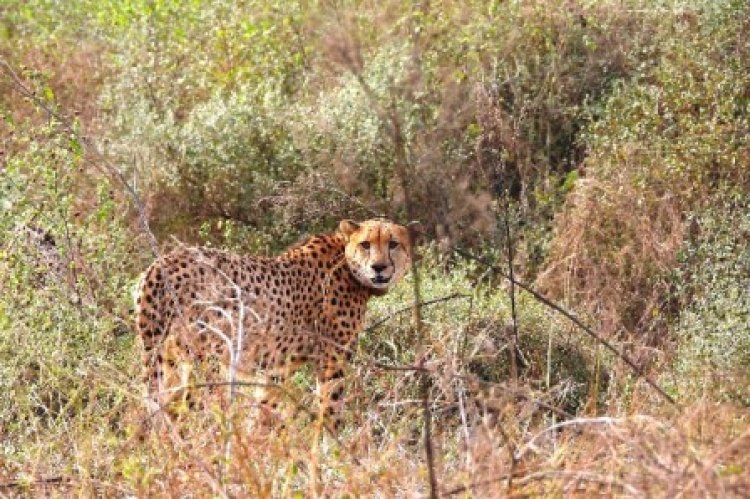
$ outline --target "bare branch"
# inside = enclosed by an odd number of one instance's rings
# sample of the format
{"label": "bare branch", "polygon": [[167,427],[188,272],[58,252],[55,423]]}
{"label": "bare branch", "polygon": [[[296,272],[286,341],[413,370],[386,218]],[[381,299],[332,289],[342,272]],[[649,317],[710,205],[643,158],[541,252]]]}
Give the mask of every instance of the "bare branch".
{"label": "bare branch", "polygon": [[[631,485],[623,482],[612,476],[597,473],[582,471],[556,470],[547,470],[525,475],[519,473],[513,475],[518,485],[527,485],[533,482],[538,481],[566,478],[571,480],[591,482],[617,488],[630,495],[638,495],[638,490]],[[510,474],[505,474],[492,479],[475,482],[448,490],[442,495],[447,496],[455,495],[484,486],[502,482],[508,480]]]}
{"label": "bare branch", "polygon": [[[412,304],[399,309],[387,316],[380,319],[366,328],[363,332],[368,332],[373,330],[400,314],[413,310],[414,305]],[[460,298],[470,298],[470,295],[461,293],[452,293],[452,294],[442,297],[425,301],[420,303],[422,307],[436,304]]]}

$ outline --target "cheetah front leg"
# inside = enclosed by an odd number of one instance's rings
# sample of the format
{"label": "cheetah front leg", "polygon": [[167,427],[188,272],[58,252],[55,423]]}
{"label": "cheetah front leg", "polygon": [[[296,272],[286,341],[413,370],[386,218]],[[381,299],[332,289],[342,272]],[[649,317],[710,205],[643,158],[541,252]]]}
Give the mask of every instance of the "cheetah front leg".
{"label": "cheetah front leg", "polygon": [[324,362],[319,366],[317,376],[317,387],[319,402],[319,415],[320,421],[326,422],[330,429],[337,431],[341,430],[343,426],[342,413],[344,405],[344,364],[339,356],[332,355],[326,358]]}

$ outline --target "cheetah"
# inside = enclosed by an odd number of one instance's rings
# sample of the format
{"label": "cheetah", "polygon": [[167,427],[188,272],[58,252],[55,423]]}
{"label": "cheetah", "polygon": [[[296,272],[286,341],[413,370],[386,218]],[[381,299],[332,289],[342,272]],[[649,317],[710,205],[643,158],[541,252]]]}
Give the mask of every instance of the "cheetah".
{"label": "cheetah", "polygon": [[[203,247],[180,247],[160,257],[146,270],[136,302],[136,327],[143,349],[144,376],[150,410],[168,409],[189,382],[195,365],[208,362],[223,373],[221,379],[256,379],[260,371],[267,381],[281,382],[305,364],[311,365],[316,377],[321,416],[331,420],[334,427],[340,427],[340,415],[343,403],[343,371],[354,341],[363,330],[366,307],[370,297],[383,295],[407,273],[412,264],[415,240],[422,229],[417,221],[404,226],[376,218],[359,223],[351,220],[340,221],[337,232],[312,237],[276,257],[245,256]],[[260,406],[269,410],[277,408],[278,390],[267,389],[260,392]]]}

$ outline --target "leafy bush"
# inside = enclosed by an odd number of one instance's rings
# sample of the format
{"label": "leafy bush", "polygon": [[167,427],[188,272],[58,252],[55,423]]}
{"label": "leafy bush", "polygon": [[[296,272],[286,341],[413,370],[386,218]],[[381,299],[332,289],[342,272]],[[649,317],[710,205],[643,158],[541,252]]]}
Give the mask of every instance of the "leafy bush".
{"label": "leafy bush", "polygon": [[[503,383],[511,379],[510,352],[513,336],[513,323],[508,289],[494,282],[478,281],[484,270],[469,262],[458,262],[446,270],[442,269],[434,250],[422,263],[421,290],[423,302],[437,300],[437,304],[425,306],[422,311],[426,332],[424,340],[416,337],[411,320],[411,313],[402,313],[392,318],[393,310],[403,310],[404,305],[413,301],[411,276],[406,276],[406,282],[383,298],[372,302],[369,313],[372,321],[378,322],[378,317],[390,318],[389,322],[366,334],[360,342],[359,352],[386,365],[406,365],[414,363],[416,353],[425,348],[438,373],[459,374],[489,384]],[[597,369],[595,355],[596,349],[581,337],[579,331],[571,330],[567,320],[526,293],[516,290],[519,351],[522,358],[518,359],[519,380],[547,393],[556,404],[573,413],[583,409],[587,403],[595,404],[608,388],[603,380],[598,386]],[[363,385],[362,389],[367,393],[372,389]],[[450,398],[453,394],[441,394]]]}
{"label": "leafy bush", "polygon": [[750,241],[750,207],[745,199],[722,207],[714,207],[692,218],[691,225],[695,236],[681,249],[679,269],[675,277],[676,291],[681,299],[680,316],[676,331],[679,344],[676,361],[676,383],[685,392],[707,396],[712,399],[735,398],[750,406],[750,393],[746,390],[750,380],[750,297],[747,292],[750,269],[750,253],[747,246]]}
{"label": "leafy bush", "polygon": [[675,34],[665,39],[661,64],[615,86],[603,105],[592,109],[598,116],[582,136],[588,152],[583,168],[587,176],[576,184],[558,221],[545,280],[550,289],[597,314],[608,332],[650,334],[650,341],[661,340],[669,317],[669,284],[666,278],[675,266],[675,257],[683,237],[684,215],[706,203],[747,192],[750,187],[747,164],[750,155],[748,99],[750,47],[742,36],[747,27],[747,5],[728,1],[715,9],[688,11],[675,26]]}
{"label": "leafy bush", "polygon": [[287,128],[289,97],[297,91],[307,49],[297,43],[300,16],[298,7],[267,2],[262,5],[216,2],[204,6],[190,2],[146,4],[126,15],[128,20],[118,38],[110,39],[117,69],[103,89],[102,105],[106,111],[108,150],[115,161],[127,168],[147,200],[157,235],[176,234],[193,240],[197,238],[195,218],[214,227],[219,219],[268,229],[269,233],[257,246],[279,237],[262,201],[273,196],[281,183],[292,180],[299,169],[299,156],[293,145]]}
{"label": "leafy bush", "polygon": [[[118,14],[117,36],[107,40],[116,54],[115,71],[104,89],[110,151],[134,172],[151,203],[157,231],[192,237],[184,218],[161,206],[177,205],[182,216],[246,222],[270,234],[267,240],[280,240],[271,219],[281,217],[304,230],[320,226],[344,212],[387,214],[399,218],[408,213],[423,220],[434,234],[462,244],[476,245],[495,230],[496,199],[510,189],[529,227],[548,224],[565,191],[556,186],[582,156],[575,138],[586,120],[585,104],[597,101],[617,78],[626,75],[653,52],[652,25],[636,22],[622,10],[579,6],[550,13],[544,2],[457,6],[437,10],[397,5],[384,18],[379,9],[333,11],[325,7],[279,6],[270,1],[261,8],[222,2],[200,7],[190,3],[139,5]],[[524,253],[534,258],[533,271],[544,256],[542,234],[532,236]],[[324,27],[319,37],[307,30],[313,20]],[[266,218],[247,215],[260,211],[274,214]],[[467,7],[478,13],[470,20],[465,14]],[[393,136],[394,118],[402,136]]]}
{"label": "leafy bush", "polygon": [[53,119],[48,126],[41,127],[25,122],[4,124],[14,132],[16,152],[7,159],[0,182],[0,198],[3,205],[0,214],[0,377],[0,389],[5,395],[0,402],[2,460],[13,463],[39,459],[39,466],[73,465],[64,459],[71,445],[79,445],[84,437],[120,420],[124,404],[135,391],[130,391],[138,355],[133,349],[129,312],[129,290],[134,269],[142,265],[136,242],[120,215],[126,205],[107,180],[79,175],[84,163],[80,147],[75,138],[59,132]]}

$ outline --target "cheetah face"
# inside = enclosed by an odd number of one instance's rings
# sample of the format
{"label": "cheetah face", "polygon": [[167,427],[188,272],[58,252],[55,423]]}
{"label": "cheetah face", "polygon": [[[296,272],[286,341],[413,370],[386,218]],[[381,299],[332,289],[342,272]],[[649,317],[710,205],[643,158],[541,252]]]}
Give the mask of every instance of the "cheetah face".
{"label": "cheetah face", "polygon": [[345,252],[347,263],[352,273],[362,285],[384,292],[401,279],[411,266],[413,251],[413,244],[421,229],[417,221],[404,226],[381,220],[370,220],[359,223],[349,220],[345,220],[339,223],[339,232],[347,238]]}

